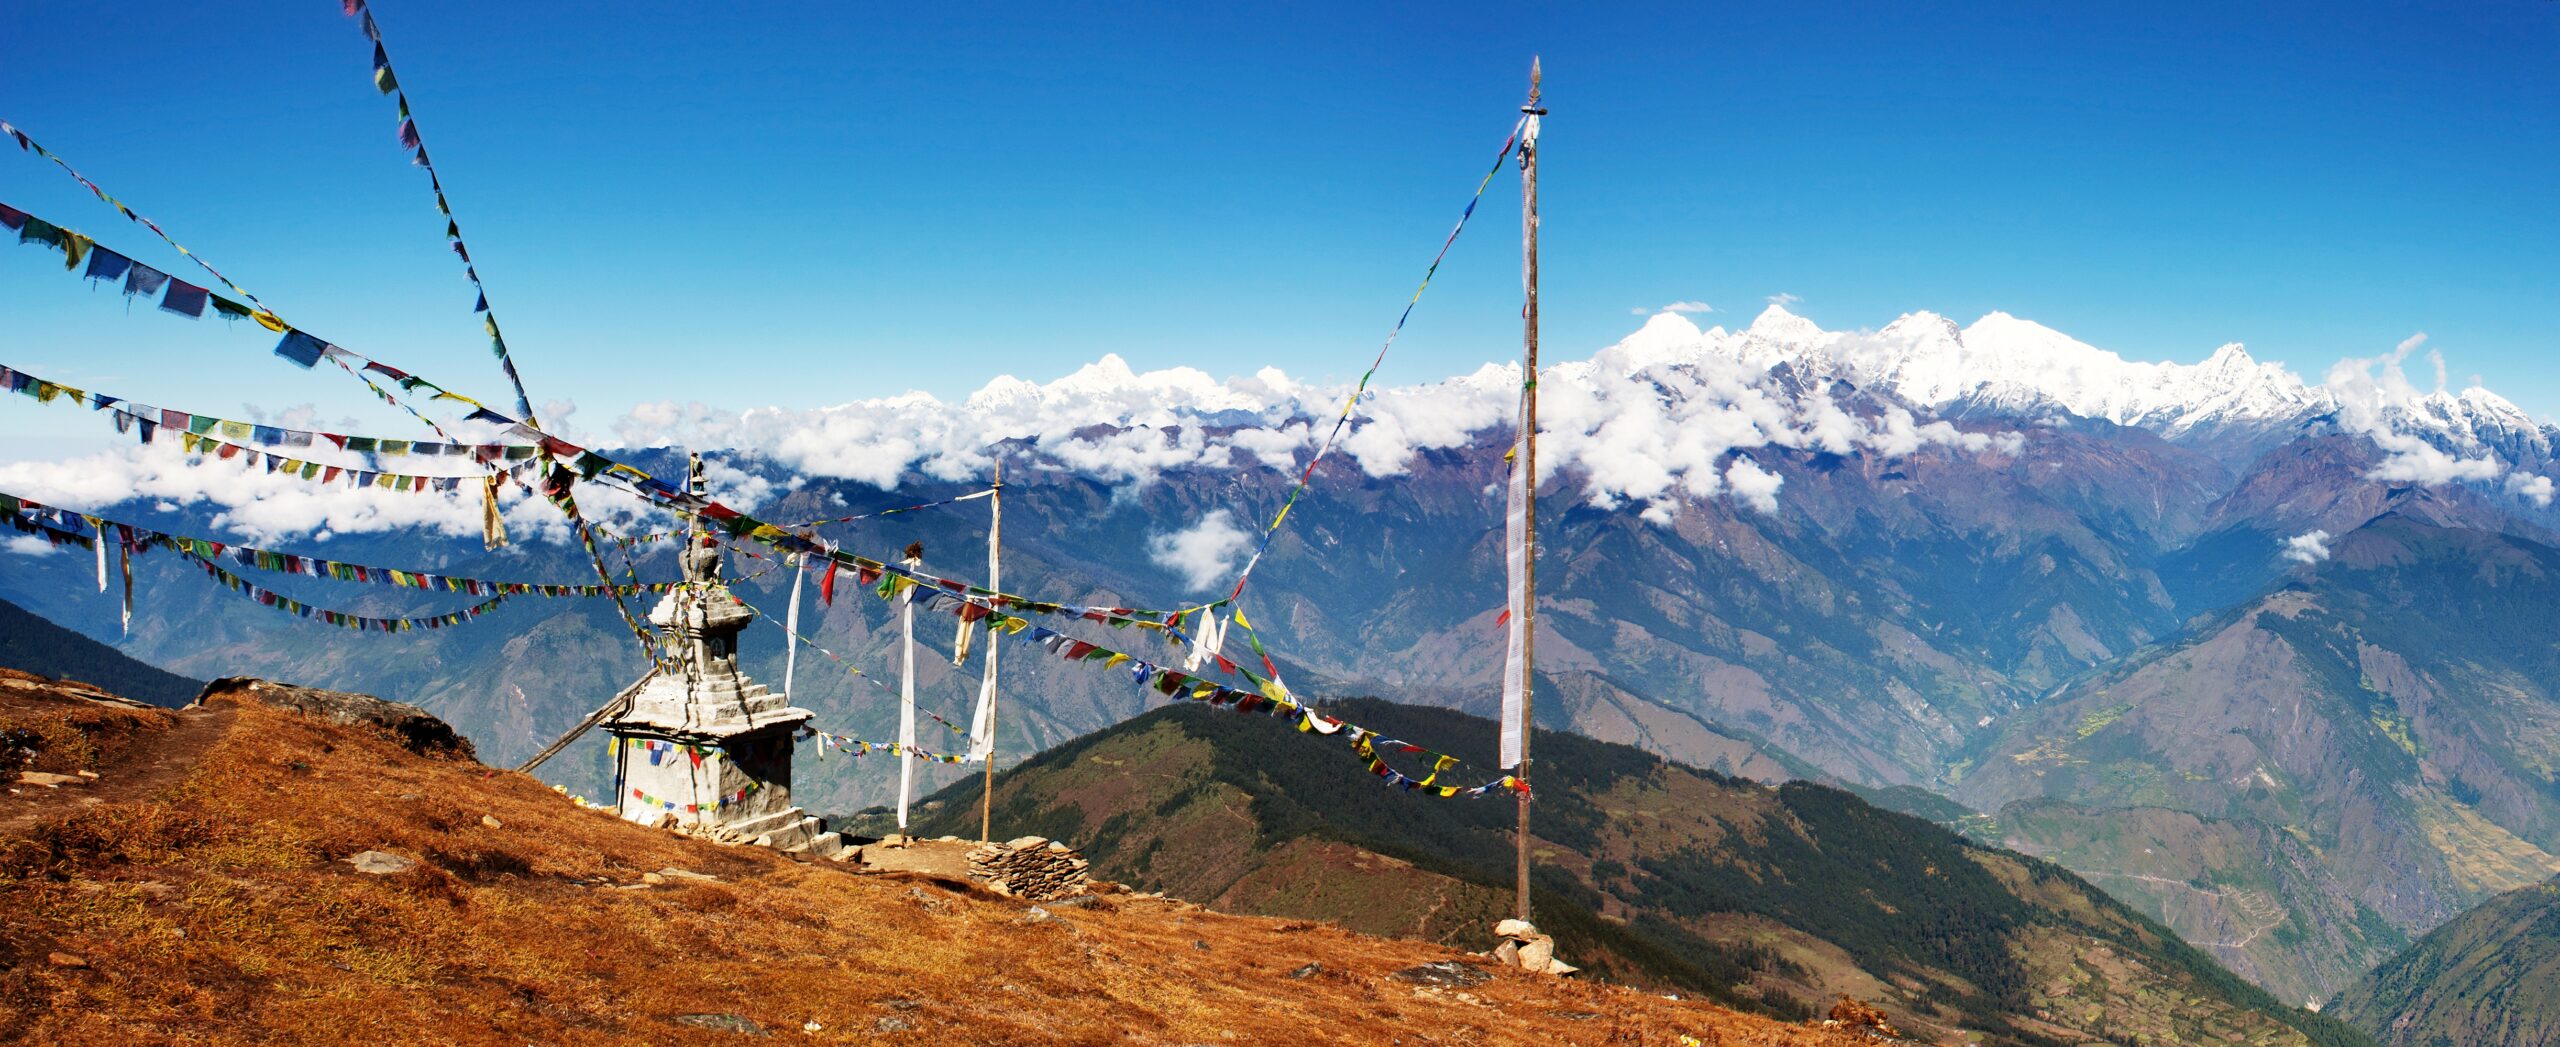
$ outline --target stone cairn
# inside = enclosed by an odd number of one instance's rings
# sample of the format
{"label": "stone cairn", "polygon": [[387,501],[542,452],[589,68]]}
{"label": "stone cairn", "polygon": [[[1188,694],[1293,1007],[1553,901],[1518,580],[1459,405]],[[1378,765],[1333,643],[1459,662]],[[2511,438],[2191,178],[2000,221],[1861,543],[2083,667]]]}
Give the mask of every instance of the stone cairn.
{"label": "stone cairn", "polygon": [[1541,933],[1528,921],[1507,918],[1496,925],[1494,934],[1502,940],[1491,955],[1500,962],[1532,972],[1563,976],[1575,973],[1580,969],[1556,957],[1554,942],[1551,936]]}
{"label": "stone cairn", "polygon": [[1088,862],[1066,845],[1037,836],[1027,836],[1001,843],[992,843],[975,846],[966,855],[970,876],[999,894],[1032,902],[1045,902],[1083,893],[1089,883]]}

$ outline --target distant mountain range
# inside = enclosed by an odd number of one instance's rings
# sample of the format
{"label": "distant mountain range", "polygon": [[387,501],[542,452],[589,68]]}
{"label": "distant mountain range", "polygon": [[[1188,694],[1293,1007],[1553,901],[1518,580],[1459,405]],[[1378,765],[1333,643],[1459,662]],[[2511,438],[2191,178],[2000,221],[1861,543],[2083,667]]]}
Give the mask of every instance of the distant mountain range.
{"label": "distant mountain range", "polygon": [[[1735,332],[1661,315],[1621,343],[1542,375],[1541,721],[1735,776],[1829,780],[2070,867],[2293,1004],[2326,998],[2455,913],[2548,876],[2560,847],[2560,706],[2534,625],[2557,613],[2550,471],[2555,432],[2484,389],[2422,389],[2404,374],[2417,340],[2308,381],[2229,346],[2198,365],[2135,363],[2002,313],[1965,325],[1918,313],[1871,332],[1830,332],[1775,308]],[[961,493],[1005,460],[1007,587],[1064,600],[1161,608],[1219,592],[1328,425],[1340,394],[1267,370],[1222,382],[1188,369],[1137,375],[1112,358],[1045,385],[1004,378],[960,403],[911,394],[802,411],[653,410],[633,417],[632,438],[756,449],[714,454],[720,489],[780,521],[843,516]],[[1297,689],[1491,711],[1501,640],[1500,484],[1520,375],[1492,365],[1446,382],[1379,388],[1272,546],[1243,604]],[[287,618],[211,589],[186,566],[145,559],[142,616],[124,650],[185,674],[264,674],[418,700],[464,728],[494,762],[518,759],[643,670],[609,607],[522,599],[470,627],[362,636]],[[804,650],[795,697],[833,731],[886,738],[896,626],[879,600],[840,590],[832,608],[803,607],[804,630],[869,674],[867,682]],[[1027,654],[1008,657],[1004,752],[1027,753],[1138,715],[1159,700],[1111,674]],[[271,544],[353,560],[562,582],[593,576],[579,553],[541,541],[486,553],[475,536],[420,552],[419,530],[369,531],[376,514],[347,513],[324,539],[276,537]],[[920,539],[931,567],[974,578],[983,562],[984,503],[831,526],[826,533],[875,556]],[[0,593],[95,637],[112,638],[114,609],[73,556],[10,556]],[[814,807],[850,811],[885,799],[893,770],[880,760],[807,765],[802,786]],[[215,503],[191,502],[156,472],[127,506],[82,505],[219,533]],[[275,587],[336,607],[417,613],[432,596],[284,578]],[[921,681],[927,707],[963,721],[975,669],[927,658]],[[747,670],[779,685],[781,634],[761,623],[745,635]],[[788,589],[778,572],[741,584],[741,595],[778,618]],[[601,758],[580,747],[546,770],[590,788]],[[1145,637],[1067,622],[1058,627],[1145,653]],[[642,575],[674,575],[663,547],[641,548]],[[635,452],[647,468],[672,472],[674,451]],[[947,651],[951,621],[936,619],[923,636]]]}
{"label": "distant mountain range", "polygon": [[[1541,737],[1536,918],[1572,960],[1619,980],[1699,993],[1732,1006],[1802,1019],[1845,992],[1885,1007],[1900,1027],[1928,1039],[2013,1044],[2116,1042],[2360,1043],[2363,1038],[2332,1020],[2283,1006],[2089,884],[2039,860],[1977,846],[1920,819],[1879,809],[1843,791],[1799,782],[1775,788],[1671,764],[1635,748],[1551,732]],[[1481,948],[1510,905],[1512,802],[1441,798],[1387,788],[1336,741],[1291,732],[1287,724],[1194,706],[1161,710],[1050,750],[996,780],[994,819],[999,834],[1038,833],[1079,846],[1102,876],[1237,912],[1330,920],[1357,930]],[[1331,711],[1396,737],[1431,737],[1472,750],[1492,744],[1493,722],[1449,711],[1355,699]],[[977,835],[980,785],[966,781],[928,800],[918,834]]]}

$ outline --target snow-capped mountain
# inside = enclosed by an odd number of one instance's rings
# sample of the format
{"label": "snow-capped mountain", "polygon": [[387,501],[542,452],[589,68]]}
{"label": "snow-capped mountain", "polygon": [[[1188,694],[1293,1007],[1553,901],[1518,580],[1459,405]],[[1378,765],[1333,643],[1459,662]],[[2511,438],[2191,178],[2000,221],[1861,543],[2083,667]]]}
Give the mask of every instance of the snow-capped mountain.
{"label": "snow-capped mountain", "polygon": [[1722,357],[1765,370],[1784,363],[1805,376],[1853,383],[1947,418],[2053,422],[2067,415],[2148,430],[2177,443],[2223,447],[2240,458],[2297,436],[2336,431],[2413,436],[2458,459],[2493,457],[2514,468],[2537,469],[2551,460],[2556,431],[2484,387],[2420,392],[2398,366],[2417,340],[2377,359],[2342,361],[2320,384],[2309,383],[2280,363],[2256,361],[2239,343],[2226,344],[2197,364],[2134,361],[2005,312],[1991,312],[1966,327],[1931,311],[1909,313],[1874,331],[1829,331],[1774,304],[1741,331],[1699,328],[1682,314],[1661,312],[1616,349],[1653,362]]}

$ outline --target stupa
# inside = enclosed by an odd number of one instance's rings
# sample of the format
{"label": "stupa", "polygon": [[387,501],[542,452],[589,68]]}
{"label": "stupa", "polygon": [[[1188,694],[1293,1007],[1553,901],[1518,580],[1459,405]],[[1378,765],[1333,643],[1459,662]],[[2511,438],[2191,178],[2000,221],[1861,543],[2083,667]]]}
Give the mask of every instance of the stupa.
{"label": "stupa", "polygon": [[[627,709],[603,724],[612,738],[618,812],[627,820],[831,858],[846,849],[841,837],[791,802],[791,772],[797,732],[815,716],[741,673],[737,666],[738,635],[756,616],[723,582],[724,556],[719,542],[697,518],[679,557],[685,579],[652,610],[649,621],[664,632],[670,658],[634,695]],[[689,484],[694,496],[704,494],[702,460],[691,458]]]}

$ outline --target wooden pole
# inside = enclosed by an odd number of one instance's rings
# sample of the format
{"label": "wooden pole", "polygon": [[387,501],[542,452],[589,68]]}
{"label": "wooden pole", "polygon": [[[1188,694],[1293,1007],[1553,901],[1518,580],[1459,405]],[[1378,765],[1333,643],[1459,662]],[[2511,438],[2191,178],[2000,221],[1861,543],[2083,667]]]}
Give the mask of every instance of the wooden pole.
{"label": "wooden pole", "polygon": [[663,664],[654,664],[648,673],[593,712],[589,714],[570,730],[515,769],[518,773],[530,773],[553,757],[598,723],[619,713],[628,707],[634,695],[664,668]]}
{"label": "wooden pole", "polygon": [[[1522,680],[1520,759],[1516,774],[1525,787],[1531,780],[1530,738],[1533,733],[1534,652],[1536,629],[1536,496],[1538,475],[1536,463],[1539,350],[1537,143],[1538,123],[1547,110],[1540,108],[1541,67],[1533,57],[1530,92],[1521,112],[1528,115],[1521,145],[1524,308],[1524,366],[1523,457],[1518,466],[1526,471],[1525,500],[1526,505]],[[1525,788],[1518,792],[1516,887],[1516,916],[1523,921],[1530,921],[1531,793]]]}
{"label": "wooden pole", "polygon": [[[1001,646],[991,618],[987,639],[985,668],[988,690],[987,696],[988,714],[982,807],[981,844],[990,842],[992,793],[996,759],[995,752],[998,694],[996,685],[998,653]],[[1001,591],[999,573],[1002,485],[1000,457],[994,466],[994,492],[991,499],[988,588]]]}

